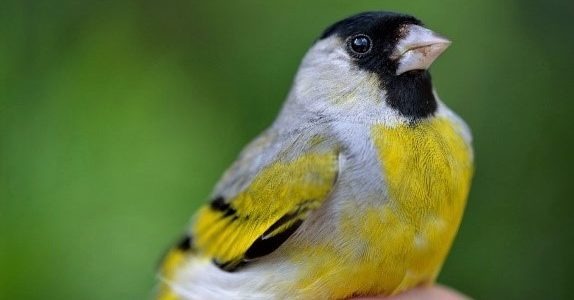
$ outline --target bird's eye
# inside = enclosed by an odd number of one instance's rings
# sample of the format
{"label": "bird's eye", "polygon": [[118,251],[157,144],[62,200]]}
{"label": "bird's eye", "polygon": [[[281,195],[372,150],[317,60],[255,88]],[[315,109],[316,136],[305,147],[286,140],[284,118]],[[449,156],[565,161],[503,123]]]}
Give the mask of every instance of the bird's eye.
{"label": "bird's eye", "polygon": [[367,35],[361,34],[350,37],[348,40],[348,45],[347,45],[352,54],[359,55],[363,55],[367,53],[371,50],[372,46],[372,41]]}

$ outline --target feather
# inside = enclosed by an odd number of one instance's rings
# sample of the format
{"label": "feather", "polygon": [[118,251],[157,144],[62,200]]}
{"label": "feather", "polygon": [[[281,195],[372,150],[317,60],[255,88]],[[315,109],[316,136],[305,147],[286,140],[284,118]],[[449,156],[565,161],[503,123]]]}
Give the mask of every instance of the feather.
{"label": "feather", "polygon": [[264,167],[247,188],[235,197],[228,200],[218,197],[207,206],[202,209],[196,217],[192,232],[198,252],[213,259],[219,266],[228,271],[232,271],[245,260],[250,260],[270,253],[281,245],[302,223],[309,210],[316,208],[323,202],[333,186],[337,174],[338,154],[335,150],[327,152],[310,152],[290,161],[278,160]]}

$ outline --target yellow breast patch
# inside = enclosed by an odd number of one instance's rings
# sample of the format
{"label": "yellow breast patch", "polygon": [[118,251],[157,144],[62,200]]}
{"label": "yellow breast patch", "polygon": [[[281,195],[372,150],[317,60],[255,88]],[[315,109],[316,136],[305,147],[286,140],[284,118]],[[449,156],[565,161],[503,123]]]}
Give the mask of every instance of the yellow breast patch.
{"label": "yellow breast patch", "polygon": [[[452,213],[451,206],[464,205],[469,188],[472,171],[471,150],[449,120],[445,119],[433,119],[410,126],[389,127],[377,126],[373,128],[373,134],[374,140],[386,179],[389,193],[394,205],[401,210],[403,217],[417,225],[430,212]],[[440,214],[446,218],[451,219],[461,217]]]}
{"label": "yellow breast patch", "polygon": [[373,203],[368,208],[358,209],[353,204],[343,213],[339,222],[344,243],[329,243],[294,249],[294,261],[305,259],[305,267],[296,289],[308,299],[330,298],[343,299],[355,295],[392,295],[421,284],[433,282],[438,274],[458,228],[464,208],[472,174],[472,156],[470,147],[449,120],[435,118],[412,125],[393,127],[377,125],[370,130],[387,187],[386,199],[381,195],[372,195],[373,199],[351,199]]}
{"label": "yellow breast patch", "polygon": [[390,272],[403,276],[395,291],[399,291],[421,283],[434,281],[448,252],[459,225],[466,202],[473,170],[471,149],[450,120],[442,118],[433,118],[416,124],[393,127],[379,125],[372,128],[372,134],[386,182],[389,200],[377,216],[382,217],[379,222],[385,224],[384,228],[374,226],[370,228],[380,228],[387,232],[372,233],[378,235],[384,254],[393,257],[399,256],[403,258],[392,266],[399,272]]}

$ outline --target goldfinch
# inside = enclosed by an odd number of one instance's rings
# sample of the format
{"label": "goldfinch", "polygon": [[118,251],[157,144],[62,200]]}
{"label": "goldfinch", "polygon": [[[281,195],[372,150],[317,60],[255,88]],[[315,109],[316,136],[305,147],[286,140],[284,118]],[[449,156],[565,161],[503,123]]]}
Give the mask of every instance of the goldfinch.
{"label": "goldfinch", "polygon": [[160,271],[159,299],[343,299],[354,296],[393,295],[420,285],[432,284],[437,277],[460,224],[470,186],[473,169],[473,154],[470,131],[466,124],[440,100],[432,85],[428,69],[435,59],[450,45],[450,41],[428,29],[414,16],[387,12],[368,12],[349,17],[328,27],[304,57],[282,110],[272,125],[244,149],[216,186],[209,202],[196,213],[187,232],[180,242],[168,252]]}

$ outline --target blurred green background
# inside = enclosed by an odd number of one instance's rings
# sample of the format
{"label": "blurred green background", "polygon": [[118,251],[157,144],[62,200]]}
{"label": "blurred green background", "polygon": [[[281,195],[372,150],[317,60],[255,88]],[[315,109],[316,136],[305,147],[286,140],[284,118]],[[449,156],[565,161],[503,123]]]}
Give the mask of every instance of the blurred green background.
{"label": "blurred green background", "polygon": [[403,1],[147,1],[4,0],[0,4],[0,299],[144,299],[150,296],[157,262],[165,249],[178,238],[195,208],[206,199],[214,183],[244,145],[272,121],[285,96],[302,55],[326,25],[358,11],[383,9],[412,13],[455,42],[433,67],[434,82],[443,100],[469,122],[475,135],[477,170],[464,222],[439,280],[479,299],[564,299],[573,296],[572,274],[574,247],[572,182],[573,152],[572,118],[573,108],[574,2],[565,0]]}

